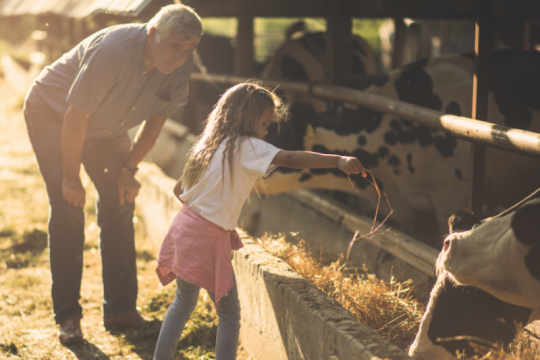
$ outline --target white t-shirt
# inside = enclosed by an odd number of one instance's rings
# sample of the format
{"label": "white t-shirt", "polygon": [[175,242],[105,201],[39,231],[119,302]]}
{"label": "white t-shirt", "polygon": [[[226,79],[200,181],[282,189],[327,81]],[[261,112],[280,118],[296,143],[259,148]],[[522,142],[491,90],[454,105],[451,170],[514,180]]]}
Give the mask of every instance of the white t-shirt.
{"label": "white t-shirt", "polygon": [[242,208],[258,179],[269,175],[277,166],[271,166],[271,162],[280,149],[260,139],[249,137],[239,141],[234,152],[234,171],[231,179],[228,159],[225,160],[225,171],[222,171],[222,161],[227,139],[222,142],[214,153],[205,172],[197,184],[178,197],[205,218],[226,230],[233,230],[236,226]]}

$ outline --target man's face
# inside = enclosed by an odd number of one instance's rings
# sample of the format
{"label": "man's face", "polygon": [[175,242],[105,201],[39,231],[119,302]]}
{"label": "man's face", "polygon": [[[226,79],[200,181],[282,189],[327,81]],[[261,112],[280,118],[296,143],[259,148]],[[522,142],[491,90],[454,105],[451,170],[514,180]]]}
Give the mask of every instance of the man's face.
{"label": "man's face", "polygon": [[179,36],[171,32],[171,33],[165,36],[161,36],[160,42],[157,41],[157,29],[151,28],[148,34],[148,47],[153,66],[161,72],[165,74],[169,74],[186,62],[189,55],[193,53],[198,42],[198,40],[191,43],[186,42]]}

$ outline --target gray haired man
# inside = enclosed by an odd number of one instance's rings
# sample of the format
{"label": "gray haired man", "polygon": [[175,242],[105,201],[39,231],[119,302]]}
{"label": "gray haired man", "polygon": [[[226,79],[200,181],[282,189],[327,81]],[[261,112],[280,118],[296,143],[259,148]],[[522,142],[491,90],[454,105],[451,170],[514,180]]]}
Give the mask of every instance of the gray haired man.
{"label": "gray haired man", "polygon": [[[191,8],[181,5],[165,6],[148,24],[130,24],[113,26],[93,34],[44,70],[35,80],[26,98],[24,112],[29,136],[48,192],[50,204],[49,235],[50,265],[52,276],[52,296],[55,319],[60,326],[60,343],[71,344],[84,341],[80,326],[82,309],[79,303],[83,264],[85,191],[79,175],[81,162],[98,192],[97,208],[97,221],[100,228],[100,242],[103,272],[104,298],[104,324],[106,328],[123,327],[142,328],[146,322],[136,310],[137,288],[136,259],[133,224],[134,200],[141,186],[134,177],[138,165],[153,147],[168,115],[178,106],[187,103],[188,82],[193,66],[193,52],[201,37],[202,29],[200,18]],[[132,146],[127,130],[143,122]]]}

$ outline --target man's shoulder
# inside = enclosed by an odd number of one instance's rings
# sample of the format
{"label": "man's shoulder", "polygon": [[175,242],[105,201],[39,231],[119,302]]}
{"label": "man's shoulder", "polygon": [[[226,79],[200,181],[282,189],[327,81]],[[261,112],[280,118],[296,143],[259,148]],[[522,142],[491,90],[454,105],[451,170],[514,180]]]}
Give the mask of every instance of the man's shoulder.
{"label": "man's shoulder", "polygon": [[140,51],[144,51],[144,46],[146,30],[146,24],[120,24],[104,29],[96,33],[92,46],[98,47],[101,53],[112,57],[123,56],[131,57],[136,53]]}

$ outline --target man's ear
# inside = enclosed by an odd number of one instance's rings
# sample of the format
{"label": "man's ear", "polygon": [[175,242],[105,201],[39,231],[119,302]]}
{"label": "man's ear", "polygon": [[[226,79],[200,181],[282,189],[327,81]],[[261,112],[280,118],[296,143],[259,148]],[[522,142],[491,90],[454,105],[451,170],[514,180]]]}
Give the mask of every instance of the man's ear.
{"label": "man's ear", "polygon": [[156,35],[158,31],[155,27],[150,27],[148,30],[147,34],[148,36],[152,36],[152,37]]}

